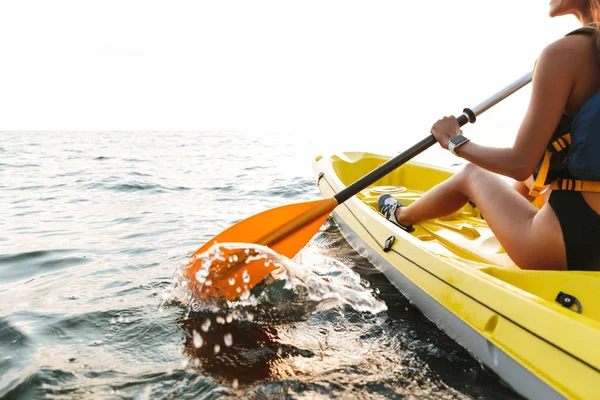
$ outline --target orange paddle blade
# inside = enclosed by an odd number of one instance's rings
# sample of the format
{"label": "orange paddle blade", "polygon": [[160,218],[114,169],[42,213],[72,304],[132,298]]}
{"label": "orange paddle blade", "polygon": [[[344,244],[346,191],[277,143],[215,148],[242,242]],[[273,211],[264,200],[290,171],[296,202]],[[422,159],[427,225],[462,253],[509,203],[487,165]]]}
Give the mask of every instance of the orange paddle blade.
{"label": "orange paddle blade", "polygon": [[203,265],[203,259],[197,257],[216,243],[252,243],[269,247],[281,255],[291,258],[306,245],[317,232],[333,210],[338,204],[334,198],[293,204],[268,210],[248,218],[227,229],[206,243],[192,255],[185,274],[190,289],[199,297],[223,297],[227,300],[233,300],[262,281],[277,267],[271,263],[266,264],[264,259],[257,257],[256,251],[230,247],[221,249],[222,254],[212,260],[209,266]]}

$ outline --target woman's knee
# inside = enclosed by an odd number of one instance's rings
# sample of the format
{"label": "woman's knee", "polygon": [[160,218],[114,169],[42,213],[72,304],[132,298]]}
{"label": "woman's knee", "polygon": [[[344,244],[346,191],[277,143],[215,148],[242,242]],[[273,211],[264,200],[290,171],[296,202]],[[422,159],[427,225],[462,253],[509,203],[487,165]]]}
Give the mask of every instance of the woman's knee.
{"label": "woman's knee", "polygon": [[474,164],[469,162],[468,164],[467,162],[459,173],[463,175],[470,176],[481,173],[481,172],[485,171],[484,169]]}
{"label": "woman's knee", "polygon": [[459,180],[461,181],[461,185],[464,189],[468,189],[470,185],[469,184],[476,180],[483,174],[485,174],[487,171],[476,165],[472,163],[467,163],[456,175]]}

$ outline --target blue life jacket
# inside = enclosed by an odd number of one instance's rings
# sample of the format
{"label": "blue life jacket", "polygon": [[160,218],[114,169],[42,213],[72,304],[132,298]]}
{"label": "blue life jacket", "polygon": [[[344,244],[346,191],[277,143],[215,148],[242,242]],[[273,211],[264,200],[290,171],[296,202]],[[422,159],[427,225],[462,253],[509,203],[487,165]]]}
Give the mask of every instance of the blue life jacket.
{"label": "blue life jacket", "polygon": [[[575,115],[571,116],[564,114],[559,123],[548,145],[545,153],[534,173],[535,181],[530,193],[533,197],[539,195],[545,185],[549,185],[551,190],[569,190],[591,192],[600,192],[600,90],[584,103]],[[595,31],[595,26],[591,24],[571,32],[567,35],[582,34],[593,35]]]}
{"label": "blue life jacket", "polygon": [[600,181],[600,91],[599,91],[586,101],[573,118],[571,122],[571,144],[569,148],[568,167],[571,174],[578,179],[596,181]]}

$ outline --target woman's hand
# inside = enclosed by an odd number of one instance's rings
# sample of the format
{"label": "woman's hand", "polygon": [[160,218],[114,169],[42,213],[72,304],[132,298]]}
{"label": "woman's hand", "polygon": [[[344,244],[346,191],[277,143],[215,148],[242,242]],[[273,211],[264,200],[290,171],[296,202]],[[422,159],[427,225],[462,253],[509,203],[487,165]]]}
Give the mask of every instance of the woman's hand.
{"label": "woman's hand", "polygon": [[458,135],[462,133],[459,128],[460,128],[457,119],[453,116],[445,117],[439,120],[432,126],[431,131],[435,138],[438,142],[444,149],[448,149],[448,145],[451,139]]}

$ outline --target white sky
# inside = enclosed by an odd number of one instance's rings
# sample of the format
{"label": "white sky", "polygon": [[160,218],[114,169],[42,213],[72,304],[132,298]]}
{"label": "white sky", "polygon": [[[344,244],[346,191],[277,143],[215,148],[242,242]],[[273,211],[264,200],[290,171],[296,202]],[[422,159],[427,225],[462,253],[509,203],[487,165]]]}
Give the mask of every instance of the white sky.
{"label": "white sky", "polygon": [[[103,0],[0,0],[0,130],[251,130],[326,134],[399,132],[408,127],[430,126],[437,116],[460,112],[465,106],[473,106],[530,70],[542,47],[578,25],[572,16],[550,20],[547,1],[519,0],[490,1],[484,0],[353,1],[349,0],[217,0],[207,1]],[[524,95],[498,108],[504,110],[493,120],[497,127],[509,114],[521,115],[528,96]]]}

